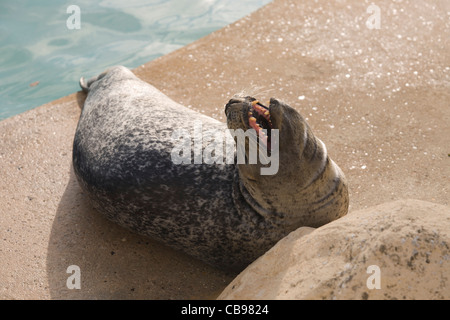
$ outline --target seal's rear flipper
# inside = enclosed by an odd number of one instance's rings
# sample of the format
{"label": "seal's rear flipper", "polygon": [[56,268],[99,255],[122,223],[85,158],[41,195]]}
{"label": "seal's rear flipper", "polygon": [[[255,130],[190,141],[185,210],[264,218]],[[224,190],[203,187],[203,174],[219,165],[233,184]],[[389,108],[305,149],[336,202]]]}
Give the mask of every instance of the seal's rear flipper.
{"label": "seal's rear flipper", "polygon": [[81,77],[79,82],[81,89],[82,87],[83,92],[87,93],[89,92],[89,88],[84,77]]}
{"label": "seal's rear flipper", "polygon": [[84,77],[81,77],[79,82],[81,89],[82,87],[83,92],[88,93],[90,89],[90,86],[95,82],[99,80],[105,76],[107,74],[108,70],[102,73],[97,76],[90,78],[87,82]]}

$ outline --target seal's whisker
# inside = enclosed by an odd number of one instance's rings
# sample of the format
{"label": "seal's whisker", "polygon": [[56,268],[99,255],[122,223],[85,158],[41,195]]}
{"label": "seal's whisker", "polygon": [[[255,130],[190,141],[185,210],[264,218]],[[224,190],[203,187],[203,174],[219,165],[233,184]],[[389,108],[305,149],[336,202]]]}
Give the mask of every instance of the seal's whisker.
{"label": "seal's whisker", "polygon": [[261,90],[257,92],[255,92],[255,96],[267,96],[274,92],[274,89],[270,88],[264,89],[262,91],[262,87]]}
{"label": "seal's whisker", "polygon": [[244,98],[249,96],[254,97],[264,96],[269,94],[275,90],[270,88],[265,88],[261,86],[253,86],[249,88],[245,88],[240,91],[235,93],[232,98]]}

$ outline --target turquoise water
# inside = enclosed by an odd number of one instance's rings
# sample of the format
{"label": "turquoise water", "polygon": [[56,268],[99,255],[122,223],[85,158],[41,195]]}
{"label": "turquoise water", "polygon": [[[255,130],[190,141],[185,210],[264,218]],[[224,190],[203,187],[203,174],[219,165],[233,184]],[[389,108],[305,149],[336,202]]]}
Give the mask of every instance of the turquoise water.
{"label": "turquoise water", "polygon": [[[268,3],[270,0],[128,0],[79,1],[45,0],[0,0],[0,120],[33,108],[79,90],[78,81],[81,75],[91,76],[101,72],[108,66],[119,64],[133,68],[175,50],[235,21]],[[74,11],[67,13],[67,9],[71,4],[80,8],[80,29],[68,29],[66,21],[71,25],[77,21],[72,19]]]}

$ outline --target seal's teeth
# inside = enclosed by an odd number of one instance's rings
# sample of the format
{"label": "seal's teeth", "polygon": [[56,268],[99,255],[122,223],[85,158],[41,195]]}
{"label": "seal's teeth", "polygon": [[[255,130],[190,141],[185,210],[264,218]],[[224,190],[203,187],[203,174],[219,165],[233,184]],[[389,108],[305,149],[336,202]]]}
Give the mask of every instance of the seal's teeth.
{"label": "seal's teeth", "polygon": [[264,106],[258,105],[254,107],[262,113],[266,113],[264,112],[269,111],[263,107]]}
{"label": "seal's teeth", "polygon": [[252,122],[256,123],[257,119],[255,117],[251,116],[249,119],[250,122]]}
{"label": "seal's teeth", "polygon": [[252,107],[254,107],[260,102],[257,100],[255,100],[251,102]]}

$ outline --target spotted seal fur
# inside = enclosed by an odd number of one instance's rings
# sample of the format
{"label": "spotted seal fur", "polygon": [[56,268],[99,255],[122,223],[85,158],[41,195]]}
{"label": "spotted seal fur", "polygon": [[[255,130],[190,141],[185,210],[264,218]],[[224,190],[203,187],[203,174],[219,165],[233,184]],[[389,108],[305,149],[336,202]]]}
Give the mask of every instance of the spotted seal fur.
{"label": "spotted seal fur", "polygon": [[[279,129],[279,171],[274,175],[261,175],[259,170],[263,164],[174,164],[170,156],[174,146],[172,135],[175,128],[184,128],[191,132],[195,122],[201,121],[203,130],[226,130],[226,124],[184,107],[169,98],[153,86],[139,79],[128,68],[117,66],[88,81],[80,80],[81,87],[88,93],[75,134],[73,148],[73,166],[77,179],[92,201],[93,205],[109,219],[137,233],[151,237],[208,263],[224,269],[241,270],[265,252],[288,233],[302,226],[318,227],[346,214],[348,209],[348,192],[344,174],[328,156],[324,144],[314,136],[307,123],[295,109],[275,99],[266,107],[251,97],[232,98],[226,105],[227,124],[230,129]],[[269,135],[264,142],[271,144]]]}

